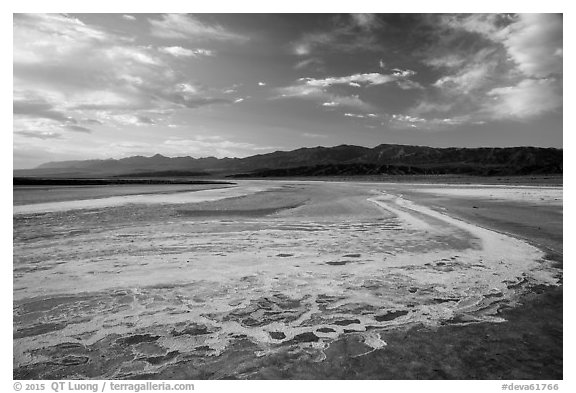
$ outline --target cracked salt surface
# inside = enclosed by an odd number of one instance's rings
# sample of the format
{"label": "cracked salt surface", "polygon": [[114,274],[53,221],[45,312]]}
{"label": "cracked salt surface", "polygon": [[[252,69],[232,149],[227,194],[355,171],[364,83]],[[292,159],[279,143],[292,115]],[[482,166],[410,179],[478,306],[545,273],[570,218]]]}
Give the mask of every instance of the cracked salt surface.
{"label": "cracked salt surface", "polygon": [[[304,205],[257,218],[182,220],[75,235],[73,240],[58,239],[15,244],[15,266],[29,268],[15,274],[14,343],[14,367],[46,367],[46,363],[71,351],[57,346],[79,343],[75,356],[87,356],[89,364],[97,361],[89,356],[105,353],[115,358],[120,366],[99,371],[95,377],[108,378],[153,373],[192,358],[201,363],[224,355],[241,343],[250,342],[258,358],[296,347],[314,361],[322,361],[330,344],[344,335],[356,335],[362,344],[355,357],[386,346],[382,331],[418,323],[433,326],[448,322],[502,321],[494,315],[499,303],[513,303],[523,285],[556,283],[553,270],[540,263],[544,253],[522,241],[459,220],[370,186],[345,184],[301,184],[289,192],[308,194],[311,200]],[[247,194],[255,189],[250,182],[244,190],[241,186],[235,195]],[[148,342],[150,354],[142,353],[142,342]],[[36,265],[46,266],[48,270],[33,270]]]}

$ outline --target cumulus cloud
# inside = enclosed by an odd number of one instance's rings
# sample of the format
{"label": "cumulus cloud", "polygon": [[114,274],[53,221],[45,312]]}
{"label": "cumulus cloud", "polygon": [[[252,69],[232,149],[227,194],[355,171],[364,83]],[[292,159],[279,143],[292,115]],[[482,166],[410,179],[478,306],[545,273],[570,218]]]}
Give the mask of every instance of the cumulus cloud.
{"label": "cumulus cloud", "polygon": [[456,29],[461,29],[469,32],[476,33],[505,47],[509,56],[517,65],[518,69],[527,76],[536,77],[544,77],[554,74],[562,74],[562,48],[563,22],[561,14],[521,14],[513,16],[498,14],[477,14],[461,16],[447,16],[443,18],[446,25]]}
{"label": "cumulus cloud", "polygon": [[171,39],[213,40],[224,41],[244,41],[248,38],[239,34],[229,31],[223,27],[215,24],[204,23],[194,16],[185,14],[164,14],[158,19],[148,19],[151,26],[151,34],[157,37]]}
{"label": "cumulus cloud", "polygon": [[563,32],[562,15],[554,14],[521,14],[514,23],[508,26],[503,41],[512,59],[517,63],[518,67],[525,75],[533,77],[545,77],[554,74],[562,74],[563,66],[562,54],[563,50]]}
{"label": "cumulus cloud", "polygon": [[424,52],[423,63],[443,73],[432,85],[438,89],[433,104],[430,97],[424,99],[409,111],[412,115],[436,112],[467,113],[470,121],[481,121],[494,118],[516,120],[531,118],[562,108],[562,16],[555,14],[471,14],[465,15],[444,15],[431,19],[438,21],[435,42]]}
{"label": "cumulus cloud", "polygon": [[562,98],[555,80],[549,79],[525,79],[513,86],[494,88],[487,95],[494,99],[485,105],[485,110],[490,114],[496,118],[519,118],[521,119],[535,117],[544,113],[557,110],[562,107]]}

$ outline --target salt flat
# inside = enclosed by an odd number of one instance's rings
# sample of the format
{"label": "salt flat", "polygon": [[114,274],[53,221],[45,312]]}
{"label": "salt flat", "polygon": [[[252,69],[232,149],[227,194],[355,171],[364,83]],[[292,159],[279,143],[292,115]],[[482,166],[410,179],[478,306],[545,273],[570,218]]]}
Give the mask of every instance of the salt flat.
{"label": "salt flat", "polygon": [[166,195],[129,196],[96,200],[19,206],[14,215],[14,375],[49,379],[66,377],[123,378],[176,375],[191,378],[251,377],[256,373],[255,362],[281,355],[297,356],[298,362],[322,363],[330,347],[345,337],[355,337],[354,357],[386,350],[386,332],[421,324],[432,327],[450,323],[504,322],[497,312],[502,305],[514,306],[521,295],[536,285],[558,285],[561,273],[546,260],[544,251],[521,239],[482,227],[412,198],[414,191],[458,197],[479,195],[561,206],[562,189],[493,187],[475,188],[436,185],[426,188],[403,184],[272,181],[242,181],[237,187]]}

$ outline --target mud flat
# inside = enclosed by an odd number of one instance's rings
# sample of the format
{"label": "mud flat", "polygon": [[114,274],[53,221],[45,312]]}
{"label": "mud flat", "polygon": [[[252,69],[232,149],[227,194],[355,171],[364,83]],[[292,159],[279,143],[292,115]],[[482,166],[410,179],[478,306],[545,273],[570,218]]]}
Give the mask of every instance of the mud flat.
{"label": "mud flat", "polygon": [[[481,191],[467,193],[467,187],[371,183],[344,183],[281,181],[240,181],[238,187],[167,195],[130,196],[130,201],[90,202],[20,206],[14,213],[14,378],[76,378],[159,378],[163,379],[268,378],[550,378],[552,374],[535,371],[540,363],[561,364],[561,315],[540,304],[557,303],[562,277],[557,239],[544,244],[501,224],[489,226],[453,207],[475,203],[514,205],[530,214],[539,207],[549,219],[546,229],[558,236],[558,210],[562,205],[562,188],[532,189],[527,202],[506,187],[489,187],[502,198],[493,198]],[[523,354],[533,369],[506,360],[518,340],[530,341],[521,331],[539,332],[523,310],[535,310],[548,318],[556,331],[537,326],[555,346],[560,328],[560,353],[547,351],[544,356],[526,347]],[[462,362],[463,355],[477,362]],[[494,345],[505,355],[490,350]]]}

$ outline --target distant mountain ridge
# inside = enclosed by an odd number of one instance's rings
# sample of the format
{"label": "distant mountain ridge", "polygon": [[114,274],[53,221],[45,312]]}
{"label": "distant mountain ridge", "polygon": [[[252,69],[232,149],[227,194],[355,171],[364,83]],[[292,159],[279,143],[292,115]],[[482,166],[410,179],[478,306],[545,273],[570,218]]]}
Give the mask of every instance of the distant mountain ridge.
{"label": "distant mountain ridge", "polygon": [[159,173],[193,173],[223,176],[227,175],[268,176],[308,176],[327,175],[350,174],[354,175],[371,174],[428,174],[461,173],[486,175],[559,174],[563,172],[563,150],[554,148],[522,147],[496,148],[491,147],[475,148],[437,148],[422,146],[384,144],[372,148],[350,145],[341,145],[333,147],[324,147],[302,148],[290,151],[279,151],[242,158],[221,158],[166,157],[159,154],[150,157],[136,156],[119,159],[49,162],[30,170],[14,170],[14,176],[98,177],[119,176],[163,176]]}

